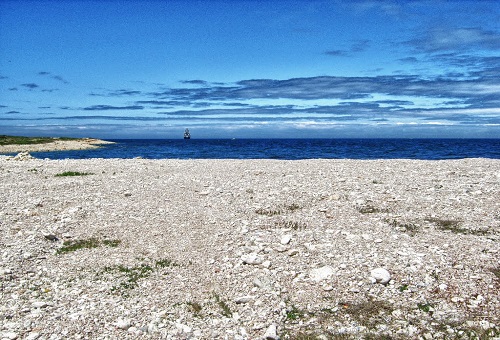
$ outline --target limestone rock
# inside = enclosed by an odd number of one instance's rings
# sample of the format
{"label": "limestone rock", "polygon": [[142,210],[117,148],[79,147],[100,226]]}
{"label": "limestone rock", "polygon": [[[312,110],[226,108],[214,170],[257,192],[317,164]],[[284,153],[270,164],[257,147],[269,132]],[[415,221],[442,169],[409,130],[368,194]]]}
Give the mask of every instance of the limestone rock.
{"label": "limestone rock", "polygon": [[385,269],[383,268],[376,268],[371,271],[371,277],[373,277],[376,281],[377,283],[386,284],[390,281],[391,277],[390,273]]}
{"label": "limestone rock", "polygon": [[251,265],[257,265],[262,264],[264,260],[263,259],[262,257],[255,253],[251,253],[249,254],[245,254],[241,256],[241,261],[242,259],[243,263]]}
{"label": "limestone rock", "polygon": [[278,340],[280,339],[278,335],[277,334],[277,328],[276,324],[271,324],[267,329],[263,337],[263,340]]}
{"label": "limestone rock", "polygon": [[328,266],[323,266],[323,267],[312,269],[309,274],[309,276],[313,281],[318,282],[325,280],[329,278],[334,274],[334,270],[332,267]]}

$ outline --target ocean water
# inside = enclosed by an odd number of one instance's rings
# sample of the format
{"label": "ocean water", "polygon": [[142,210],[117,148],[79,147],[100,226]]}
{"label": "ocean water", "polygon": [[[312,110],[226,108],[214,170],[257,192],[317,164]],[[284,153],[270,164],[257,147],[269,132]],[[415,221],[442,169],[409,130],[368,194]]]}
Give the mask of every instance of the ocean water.
{"label": "ocean water", "polygon": [[110,144],[94,150],[65,151],[32,153],[33,157],[55,159],[120,158],[132,158],[141,157],[147,159],[284,159],[288,160],[309,159],[409,159],[431,160],[473,158],[485,158],[500,159],[500,139],[233,139],[198,139],[185,140],[181,139],[157,140],[113,140],[117,144]]}

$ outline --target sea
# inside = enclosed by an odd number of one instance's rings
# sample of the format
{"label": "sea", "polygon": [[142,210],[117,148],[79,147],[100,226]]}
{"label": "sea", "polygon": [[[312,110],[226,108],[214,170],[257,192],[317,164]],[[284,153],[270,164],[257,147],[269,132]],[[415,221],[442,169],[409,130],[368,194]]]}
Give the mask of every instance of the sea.
{"label": "sea", "polygon": [[289,160],[312,159],[403,159],[436,160],[472,158],[481,158],[500,159],[500,139],[188,139],[121,139],[112,141],[116,144],[107,144],[98,149],[71,151],[43,152],[33,152],[32,155],[37,158],[62,159],[116,158],[129,159],[133,158],[156,159],[268,159]]}

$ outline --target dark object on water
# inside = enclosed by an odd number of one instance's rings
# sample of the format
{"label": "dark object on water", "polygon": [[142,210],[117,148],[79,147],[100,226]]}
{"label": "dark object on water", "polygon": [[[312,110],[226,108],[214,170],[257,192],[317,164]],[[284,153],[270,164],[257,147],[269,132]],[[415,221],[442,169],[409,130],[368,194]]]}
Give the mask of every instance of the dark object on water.
{"label": "dark object on water", "polygon": [[184,139],[190,139],[191,136],[190,135],[189,129],[186,128],[184,134]]}

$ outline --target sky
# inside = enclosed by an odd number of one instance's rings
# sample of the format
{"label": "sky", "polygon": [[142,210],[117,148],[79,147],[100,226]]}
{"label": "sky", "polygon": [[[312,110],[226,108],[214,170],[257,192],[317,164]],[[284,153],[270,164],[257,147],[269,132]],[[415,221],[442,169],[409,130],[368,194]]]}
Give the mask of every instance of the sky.
{"label": "sky", "polygon": [[131,138],[182,138],[185,127],[190,129],[192,138],[500,138],[500,0],[353,0],[349,1],[193,0],[145,1],[119,0],[76,0],[46,1],[1,0],[0,5],[0,135],[88,137],[108,139]]}

